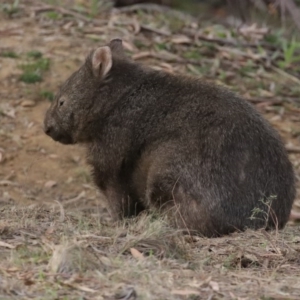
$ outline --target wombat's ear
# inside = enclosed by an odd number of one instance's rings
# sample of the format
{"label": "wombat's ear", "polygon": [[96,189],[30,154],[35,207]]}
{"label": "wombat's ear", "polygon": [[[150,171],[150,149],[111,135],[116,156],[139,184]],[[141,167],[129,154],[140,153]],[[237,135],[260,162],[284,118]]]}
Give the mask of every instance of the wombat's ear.
{"label": "wombat's ear", "polygon": [[96,49],[92,55],[92,66],[93,72],[96,77],[98,77],[102,78],[106,76],[110,70],[112,66],[112,55],[110,47],[106,46],[102,47],[100,47]]}
{"label": "wombat's ear", "polygon": [[124,56],[124,51],[122,41],[122,40],[117,38],[112,40],[111,40],[109,44],[110,50],[111,48],[112,53],[116,54],[120,56]]}

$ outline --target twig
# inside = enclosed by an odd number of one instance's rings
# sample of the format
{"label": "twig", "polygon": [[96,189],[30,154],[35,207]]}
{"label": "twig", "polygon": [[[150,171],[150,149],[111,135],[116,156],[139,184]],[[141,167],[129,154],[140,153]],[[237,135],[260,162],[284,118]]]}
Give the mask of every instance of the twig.
{"label": "twig", "polygon": [[286,150],[290,153],[300,153],[300,147],[290,145],[287,145],[285,146]]}
{"label": "twig", "polygon": [[65,218],[65,212],[62,204],[57,200],[54,201],[58,204],[60,211],[60,216],[59,221],[60,223],[64,222]]}
{"label": "twig", "polygon": [[300,79],[299,79],[293,75],[281,69],[280,69],[273,65],[274,66],[271,66],[272,69],[281,75],[293,81],[299,85],[300,83]]}
{"label": "twig", "polygon": [[117,8],[114,9],[114,11],[119,12],[125,13],[132,12],[140,10],[144,10],[150,12],[170,13],[171,14],[176,17],[184,21],[196,22],[196,18],[195,18],[190,15],[173,9],[169,7],[163,5],[151,4],[136,4],[127,7]]}
{"label": "twig", "polygon": [[148,30],[146,31],[151,31],[157,34],[166,36],[170,36],[172,34],[168,31],[167,31],[151,27],[152,26],[144,25],[140,25],[141,29]]}
{"label": "twig", "polygon": [[203,65],[203,59],[199,60],[195,60],[185,59],[170,54],[170,56],[157,53],[156,53],[152,51],[147,51],[143,52],[140,52],[132,56],[133,60],[137,60],[145,58],[153,58],[161,60],[166,62],[182,64],[186,64]]}
{"label": "twig", "polygon": [[289,11],[288,12],[291,16],[294,22],[298,28],[299,30],[300,28],[300,12],[299,8],[298,8],[293,0],[280,0],[278,1],[281,7],[282,13],[283,15],[285,11]]}
{"label": "twig", "polygon": [[265,229],[262,229],[261,232],[267,239],[271,244],[274,250],[277,254],[282,255],[282,253],[280,249],[278,249],[270,237],[270,236],[266,231]]}
{"label": "twig", "polygon": [[246,100],[250,102],[255,104],[260,103],[268,103],[272,105],[277,104],[281,104],[285,101],[281,100],[274,99],[262,98],[246,98]]}
{"label": "twig", "polygon": [[0,186],[18,186],[18,184],[14,182],[7,180],[3,180],[1,181],[0,182]]}
{"label": "twig", "polygon": [[273,51],[278,50],[278,47],[266,42],[254,43],[237,42],[237,41],[219,38],[209,38],[197,31],[189,29],[184,29],[183,28],[182,33],[194,38],[196,41],[197,39],[213,43],[216,43],[220,45],[224,45],[236,47],[246,47],[255,48],[259,46],[266,48]]}
{"label": "twig", "polygon": [[33,11],[36,13],[41,13],[49,11],[56,11],[64,15],[69,15],[74,17],[79,20],[86,22],[90,22],[92,21],[91,19],[86,17],[81,14],[71,11],[59,6],[40,6],[42,7],[33,8]]}

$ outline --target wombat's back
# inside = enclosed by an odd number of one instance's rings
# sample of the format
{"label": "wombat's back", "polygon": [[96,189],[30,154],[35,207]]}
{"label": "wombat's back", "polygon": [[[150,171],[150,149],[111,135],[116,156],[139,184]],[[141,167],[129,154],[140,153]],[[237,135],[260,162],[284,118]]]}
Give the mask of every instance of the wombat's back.
{"label": "wombat's back", "polygon": [[225,89],[192,80],[186,81],[176,77],[163,77],[159,80],[155,80],[156,86],[152,90],[151,101],[143,118],[154,123],[142,126],[145,140],[149,142],[149,147],[153,149],[147,155],[158,161],[157,166],[152,168],[148,179],[151,183],[148,202],[157,203],[157,198],[164,198],[162,190],[169,191],[169,196],[165,195],[166,199],[176,198],[182,209],[180,218],[185,218],[182,226],[197,230],[206,235],[214,235],[223,234],[238,229],[242,230],[246,228],[275,227],[282,228],[287,222],[295,195],[294,173],[283,144],[278,134],[249,103]]}

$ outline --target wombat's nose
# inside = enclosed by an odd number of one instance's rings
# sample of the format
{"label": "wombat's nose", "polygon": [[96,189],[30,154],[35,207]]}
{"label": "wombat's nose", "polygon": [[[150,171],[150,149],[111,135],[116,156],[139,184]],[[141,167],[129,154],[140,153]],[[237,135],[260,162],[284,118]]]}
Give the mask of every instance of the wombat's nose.
{"label": "wombat's nose", "polygon": [[53,131],[53,127],[48,125],[45,125],[44,127],[44,131],[47,135],[51,135],[51,134]]}

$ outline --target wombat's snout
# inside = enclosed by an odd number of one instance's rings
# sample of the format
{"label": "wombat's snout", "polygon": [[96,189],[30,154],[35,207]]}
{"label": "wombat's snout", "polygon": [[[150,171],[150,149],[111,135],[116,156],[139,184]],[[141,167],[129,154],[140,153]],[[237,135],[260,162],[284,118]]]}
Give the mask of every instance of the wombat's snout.
{"label": "wombat's snout", "polygon": [[55,134],[55,127],[53,123],[49,119],[47,115],[44,121],[44,124],[43,129],[45,133],[46,134],[51,137],[52,137],[52,139]]}
{"label": "wombat's snout", "polygon": [[55,123],[46,119],[44,123],[44,129],[43,127],[45,134],[46,134],[51,137],[54,141],[57,141],[63,144],[73,144],[74,142],[72,136],[68,133],[59,128]]}
{"label": "wombat's snout", "polygon": [[44,124],[44,128],[43,128],[45,133],[50,136],[51,136],[51,133],[53,133],[53,126],[46,124]]}

